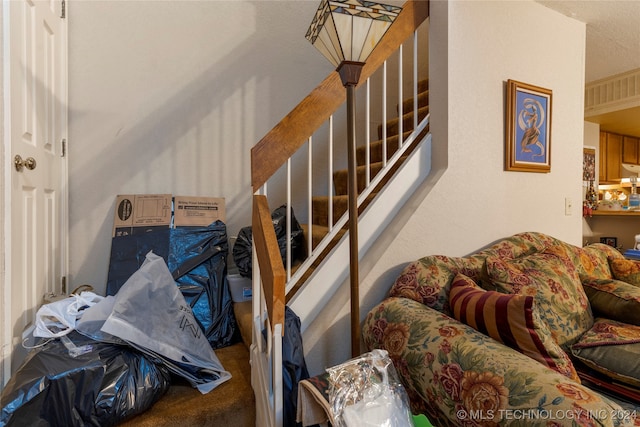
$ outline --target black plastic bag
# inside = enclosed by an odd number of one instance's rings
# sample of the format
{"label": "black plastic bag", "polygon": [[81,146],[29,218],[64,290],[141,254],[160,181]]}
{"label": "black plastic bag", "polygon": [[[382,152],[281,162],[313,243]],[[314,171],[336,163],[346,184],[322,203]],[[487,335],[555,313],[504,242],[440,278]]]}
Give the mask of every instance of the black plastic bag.
{"label": "black plastic bag", "polygon": [[298,383],[302,380],[309,378],[309,375],[304,356],[302,336],[300,330],[300,319],[287,305],[285,308],[285,319],[283,343],[283,394],[284,418],[283,427],[294,427],[301,424],[296,424],[298,387]]}
{"label": "black plastic bag", "polygon": [[[234,260],[241,276],[252,278],[252,226],[242,227],[239,233],[233,248],[233,254]],[[287,227],[286,214],[287,209],[286,204],[273,211],[271,216],[283,264],[286,264],[286,254],[287,244],[286,225]],[[291,208],[291,260],[305,259],[306,255],[306,249],[303,230],[296,218]]]}
{"label": "black plastic bag", "polygon": [[239,340],[238,328],[233,311],[232,300],[227,281],[227,269],[228,243],[225,224],[221,221],[217,221],[206,227],[184,227],[157,229],[145,233],[114,237],[112,241],[111,256],[107,286],[107,295],[115,295],[128,278],[141,267],[148,252],[152,251],[164,259],[185,299],[189,304],[196,319],[214,349],[225,347]]}
{"label": "black plastic bag", "polygon": [[240,229],[232,250],[233,260],[238,269],[239,274],[244,277],[252,278],[252,226],[247,226]]}
{"label": "black plastic bag", "polygon": [[167,265],[182,294],[192,310],[194,316],[204,332],[213,349],[224,347],[239,341],[239,332],[233,310],[233,303],[227,280],[227,258],[229,251],[225,224],[219,220],[208,227],[179,227],[171,230],[170,248]]}
{"label": "black plastic bag", "polygon": [[31,351],[27,358],[5,386],[0,399],[2,410],[0,417],[0,426],[6,427],[46,425],[71,427],[90,426],[113,426],[150,408],[167,390],[170,384],[170,375],[167,369],[154,363],[150,358],[128,346],[96,342],[73,331],[66,336],[77,346],[91,345],[94,350],[74,358],[70,356],[67,349],[59,339],[53,340],[42,347]]}

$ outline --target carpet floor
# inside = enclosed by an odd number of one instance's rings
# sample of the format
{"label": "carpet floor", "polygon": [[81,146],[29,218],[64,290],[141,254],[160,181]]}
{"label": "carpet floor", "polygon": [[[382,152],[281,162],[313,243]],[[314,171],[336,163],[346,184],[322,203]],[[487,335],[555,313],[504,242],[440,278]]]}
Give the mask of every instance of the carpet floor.
{"label": "carpet floor", "polygon": [[119,425],[129,427],[147,427],[178,426],[183,427],[219,425],[223,426],[254,427],[256,422],[255,400],[251,384],[251,373],[248,348],[241,342],[231,346],[215,350],[215,352],[223,367],[232,374],[232,378],[206,394],[202,394],[185,382],[175,382],[169,389],[166,394],[147,411]]}

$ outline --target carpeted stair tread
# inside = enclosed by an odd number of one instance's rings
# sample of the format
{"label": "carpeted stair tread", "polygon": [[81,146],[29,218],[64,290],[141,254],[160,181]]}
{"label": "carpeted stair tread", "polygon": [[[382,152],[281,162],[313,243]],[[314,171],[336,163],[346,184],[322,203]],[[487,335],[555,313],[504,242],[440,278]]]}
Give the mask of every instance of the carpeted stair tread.
{"label": "carpeted stair tread", "polygon": [[[423,92],[419,92],[417,97],[418,101],[418,109],[429,105],[429,90]],[[410,98],[402,101],[402,108],[404,113],[408,112],[413,111],[414,107],[414,98]]]}
{"label": "carpeted stair tread", "polygon": [[[312,216],[313,224],[328,227],[329,223],[328,215],[329,209],[329,196],[314,196],[312,199]],[[342,214],[346,212],[348,208],[348,197],[343,195],[333,196],[332,205],[333,203],[333,223],[335,224]]]}
{"label": "carpeted stair tread", "polygon": [[[414,112],[412,111],[405,114],[404,113],[402,122],[403,130],[403,134],[404,131],[413,129],[414,121]],[[387,132],[387,136],[394,135],[398,134],[399,128],[399,123],[400,121],[397,117],[388,121],[386,125]],[[419,109],[418,112],[418,121],[422,120],[425,117],[429,114],[429,107],[427,106]],[[382,124],[378,126],[378,130],[379,138],[382,138]]]}
{"label": "carpeted stair tread", "polygon": [[[348,170],[345,169],[334,172],[334,183],[335,193],[338,195],[344,195],[348,193]],[[356,168],[358,187],[358,193],[362,192],[366,187],[366,165],[361,165]],[[383,168],[383,162],[378,162],[370,164],[370,181],[374,178],[377,173]]]}
{"label": "carpeted stair tread", "polygon": [[251,370],[249,360],[249,352],[246,346],[241,342],[227,347],[215,350],[216,355],[225,369],[231,373],[232,378],[206,394],[202,394],[185,381],[175,380],[165,395],[147,411],[121,424],[126,427],[189,427],[215,425],[245,427],[254,427],[256,423],[255,398],[251,384]]}
{"label": "carpeted stair tread", "polygon": [[[420,108],[428,105],[429,101],[429,80],[425,79],[418,82],[417,88],[418,100],[418,108]],[[409,93],[405,93],[403,94],[409,96],[409,98],[405,98],[402,103],[404,113],[413,110],[414,106],[413,107],[414,101],[413,92]],[[395,110],[398,111],[398,108]]]}
{"label": "carpeted stair tread", "polygon": [[[328,226],[328,218],[329,196],[314,196],[312,199],[312,217],[314,225]],[[348,195],[333,195],[333,223],[335,224],[348,209]],[[359,207],[361,212],[375,196],[377,193],[373,193],[368,196],[366,201]]]}
{"label": "carpeted stair tread", "polygon": [[[344,195],[348,193],[348,170],[339,170],[334,173],[334,183],[335,193],[338,195]],[[361,193],[365,189],[367,184],[366,179],[366,165],[357,166],[358,193]],[[383,163],[381,161],[370,164],[370,182],[377,174],[383,167]],[[404,155],[399,161],[401,163],[407,158]]]}
{"label": "carpeted stair tread", "polygon": [[417,87],[418,85],[417,91],[419,92],[417,93],[421,93],[429,90],[429,79],[419,80]]}
{"label": "carpeted stair tread", "polygon": [[[379,140],[374,142],[370,143],[369,153],[370,163],[382,162],[383,158],[383,152],[384,140]],[[388,161],[398,149],[398,135],[387,136],[386,156]],[[364,165],[366,162],[366,145],[357,146],[356,153],[356,160],[358,165]],[[413,130],[403,131],[404,139],[408,138]]]}
{"label": "carpeted stair tread", "polygon": [[[317,246],[322,240],[325,236],[329,234],[329,227],[315,224],[312,224],[312,244],[313,248],[317,247]],[[308,238],[309,234],[309,224],[300,224],[304,231],[305,238]],[[338,239],[342,236],[346,231],[346,229],[342,229],[337,232]]]}

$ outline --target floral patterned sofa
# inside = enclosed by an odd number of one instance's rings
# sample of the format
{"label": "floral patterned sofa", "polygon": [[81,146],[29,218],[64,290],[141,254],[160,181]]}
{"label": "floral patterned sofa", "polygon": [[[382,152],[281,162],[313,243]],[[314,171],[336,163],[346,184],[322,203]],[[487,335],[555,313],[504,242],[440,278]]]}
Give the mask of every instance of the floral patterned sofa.
{"label": "floral patterned sofa", "polygon": [[640,425],[640,412],[636,414],[633,406],[621,406],[580,378],[576,372],[588,369],[607,376],[610,381],[632,387],[640,387],[640,286],[640,264],[626,259],[616,250],[601,243],[580,248],[541,233],[528,232],[511,236],[467,257],[427,256],[408,265],[394,283],[387,298],[368,313],[363,326],[363,340],[369,349],[382,348],[388,351],[409,395],[414,413],[426,413],[435,426],[512,425],[608,425]]}

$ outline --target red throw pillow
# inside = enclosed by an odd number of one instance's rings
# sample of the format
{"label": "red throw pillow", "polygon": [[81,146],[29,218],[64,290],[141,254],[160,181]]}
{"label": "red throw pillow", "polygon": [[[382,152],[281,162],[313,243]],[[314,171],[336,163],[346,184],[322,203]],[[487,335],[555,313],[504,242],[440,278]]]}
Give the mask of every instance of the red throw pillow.
{"label": "red throw pillow", "polygon": [[457,274],[452,283],[449,298],[451,308],[455,319],[528,356],[548,367],[570,378],[577,382],[581,382],[569,357],[555,341],[552,337],[545,322],[541,319],[534,307],[534,297],[515,294],[505,294],[494,291],[486,291],[477,286],[473,280],[462,274]]}

